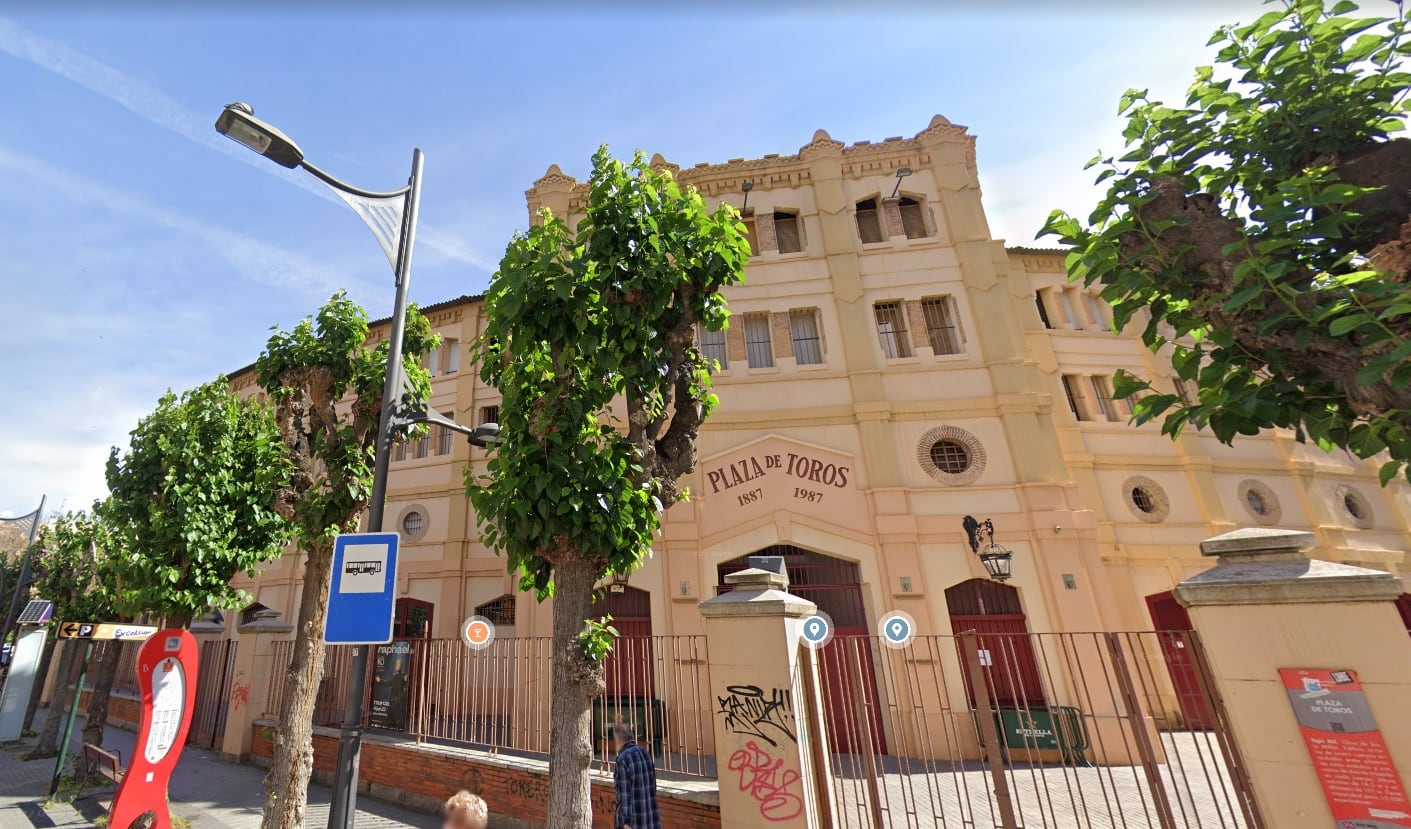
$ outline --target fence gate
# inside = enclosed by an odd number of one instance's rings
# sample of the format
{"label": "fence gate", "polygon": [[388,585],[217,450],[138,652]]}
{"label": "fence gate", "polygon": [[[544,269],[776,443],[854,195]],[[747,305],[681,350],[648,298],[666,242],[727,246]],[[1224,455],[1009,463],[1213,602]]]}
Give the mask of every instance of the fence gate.
{"label": "fence gate", "polygon": [[224,736],[232,686],[235,660],[238,642],[232,640],[202,642],[200,646],[198,675],[195,706],[192,722],[187,739],[187,744],[213,750]]}
{"label": "fence gate", "polygon": [[[829,647],[844,651],[832,659],[812,654],[822,688],[848,688],[853,705],[823,706],[825,728],[844,737],[813,757],[832,772],[830,819],[833,827],[1069,829],[1264,829],[1197,636],[1193,631],[1036,634],[961,630],[955,635],[918,636],[906,649],[893,650],[874,637],[835,638]],[[857,678],[841,673],[865,664],[875,666],[876,691],[851,692]],[[1209,718],[1194,730],[1183,712],[1191,710],[1193,693]],[[1189,658],[1173,678],[1168,655],[1175,650]]]}

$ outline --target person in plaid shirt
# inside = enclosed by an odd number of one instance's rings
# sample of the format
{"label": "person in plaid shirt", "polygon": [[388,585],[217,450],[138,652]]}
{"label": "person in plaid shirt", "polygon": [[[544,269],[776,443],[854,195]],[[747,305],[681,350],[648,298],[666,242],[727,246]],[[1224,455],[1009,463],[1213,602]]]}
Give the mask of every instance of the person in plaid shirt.
{"label": "person in plaid shirt", "polygon": [[617,807],[614,824],[615,829],[662,829],[661,821],[656,797],[656,783],[654,765],[649,752],[636,744],[634,732],[627,725],[615,724],[611,729],[617,751],[614,775],[617,800]]}

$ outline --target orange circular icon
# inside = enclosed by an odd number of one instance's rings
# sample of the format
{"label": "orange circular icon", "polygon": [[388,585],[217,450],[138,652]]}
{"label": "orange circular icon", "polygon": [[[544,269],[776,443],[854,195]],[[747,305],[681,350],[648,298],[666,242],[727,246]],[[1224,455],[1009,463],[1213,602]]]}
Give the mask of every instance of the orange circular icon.
{"label": "orange circular icon", "polygon": [[473,616],[465,620],[461,627],[462,639],[469,648],[479,650],[486,648],[493,642],[495,635],[495,627],[489,620],[479,616]]}

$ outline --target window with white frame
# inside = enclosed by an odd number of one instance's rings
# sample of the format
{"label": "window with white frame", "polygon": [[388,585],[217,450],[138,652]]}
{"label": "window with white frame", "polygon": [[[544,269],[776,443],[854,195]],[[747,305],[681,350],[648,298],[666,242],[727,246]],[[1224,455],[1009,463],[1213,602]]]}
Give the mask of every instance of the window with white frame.
{"label": "window with white frame", "polygon": [[454,338],[443,337],[439,350],[440,354],[440,366],[442,374],[453,374],[459,372],[460,360],[460,344],[458,339]]}
{"label": "window with white frame", "polygon": [[912,354],[906,325],[904,309],[900,301],[875,303],[874,310],[881,347],[887,359],[909,358]]}
{"label": "window with white frame", "polygon": [[729,369],[728,349],[726,338],[726,330],[712,331],[700,326],[699,331],[700,350],[707,359],[713,359],[718,363],[721,370]]}
{"label": "window with white frame", "polygon": [[747,358],[749,368],[769,368],[774,366],[769,314],[749,314],[744,317],[744,324]]}
{"label": "window with white frame", "polygon": [[782,254],[795,253],[803,251],[803,242],[799,216],[796,212],[776,211],[773,215],[778,253]]}
{"label": "window with white frame", "polygon": [[963,349],[953,296],[941,296],[921,299],[921,305],[929,343],[936,355],[961,354]]}
{"label": "window with white frame", "polygon": [[904,232],[908,239],[924,238],[930,235],[925,219],[924,209],[921,201],[908,197],[901,197],[899,204],[899,210]]}
{"label": "window with white frame", "polygon": [[815,365],[824,363],[818,317],[818,308],[792,309],[789,314],[790,331],[795,359],[798,365]]}
{"label": "window with white frame", "polygon": [[877,199],[873,198],[861,201],[856,204],[856,222],[860,238],[863,244],[877,243],[885,240],[881,227]]}

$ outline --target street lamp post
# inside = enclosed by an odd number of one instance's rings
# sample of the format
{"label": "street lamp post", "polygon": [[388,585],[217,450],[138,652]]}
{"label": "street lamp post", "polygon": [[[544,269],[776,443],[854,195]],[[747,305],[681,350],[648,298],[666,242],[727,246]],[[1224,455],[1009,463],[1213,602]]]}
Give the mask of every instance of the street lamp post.
{"label": "street lamp post", "polygon": [[[302,168],[333,189],[368,225],[394,267],[395,295],[375,455],[373,485],[368,511],[367,531],[382,531],[392,442],[398,430],[412,423],[433,422],[466,435],[473,444],[484,446],[493,441],[498,430],[494,423],[472,429],[456,424],[428,407],[416,412],[407,412],[403,402],[402,349],[408,298],[408,285],[419,206],[423,161],[422,151],[414,148],[408,185],[389,192],[368,191],[349,185],[306,161],[300,148],[280,130],[254,116],[253,108],[244,103],[227,104],[215,124],[217,131],[285,167]],[[329,829],[352,829],[355,809],[360,754],[365,681],[368,669],[369,646],[358,646],[354,649],[335,771]]]}

